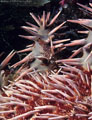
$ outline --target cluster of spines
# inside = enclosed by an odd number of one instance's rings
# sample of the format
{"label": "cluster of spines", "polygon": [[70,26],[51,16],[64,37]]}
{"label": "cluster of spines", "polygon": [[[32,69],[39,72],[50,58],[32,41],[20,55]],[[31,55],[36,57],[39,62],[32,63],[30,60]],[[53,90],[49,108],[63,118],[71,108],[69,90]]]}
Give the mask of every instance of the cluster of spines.
{"label": "cluster of spines", "polygon": [[87,119],[91,120],[92,118],[92,111],[91,113],[92,107],[92,80],[91,71],[87,70],[88,71],[85,71],[81,68],[74,67],[67,65],[66,65],[62,67],[62,71],[63,75],[53,74],[49,76],[47,76],[41,73],[38,73],[34,72],[34,74],[30,72],[18,81],[16,82],[12,85],[3,88],[4,92],[7,96],[8,97],[5,97],[1,95],[0,98],[1,103],[0,106],[0,116],[8,120],[22,120],[29,119],[29,118],[33,120],[39,119],[40,120],[46,119],[50,120],[67,119],[83,119],[87,120]]}
{"label": "cluster of spines", "polygon": [[42,17],[40,19],[39,15],[38,18],[32,13],[30,13],[30,14],[37,24],[38,26],[32,24],[28,22],[27,23],[29,26],[30,27],[22,26],[22,28],[34,36],[28,36],[20,35],[20,36],[29,40],[33,40],[34,42],[35,43],[31,45],[33,46],[26,46],[28,47],[24,50],[17,52],[18,53],[22,52],[31,51],[31,53],[30,53],[22,60],[12,66],[13,67],[15,68],[16,67],[23,63],[33,61],[31,60],[35,59],[33,63],[31,64],[30,65],[32,69],[36,69],[35,68],[40,70],[41,69],[43,70],[44,68],[48,69],[47,68],[43,61],[47,61],[48,63],[53,57],[54,59],[54,56],[57,52],[54,51],[54,49],[62,47],[60,48],[63,48],[64,47],[62,43],[64,41],[55,41],[57,42],[53,41],[53,39],[54,35],[52,35],[66,23],[64,22],[56,27],[52,30],[51,31],[48,29],[55,21],[59,15],[60,13],[60,11],[55,15],[51,21],[49,20],[50,18],[50,12],[46,15],[44,10]]}

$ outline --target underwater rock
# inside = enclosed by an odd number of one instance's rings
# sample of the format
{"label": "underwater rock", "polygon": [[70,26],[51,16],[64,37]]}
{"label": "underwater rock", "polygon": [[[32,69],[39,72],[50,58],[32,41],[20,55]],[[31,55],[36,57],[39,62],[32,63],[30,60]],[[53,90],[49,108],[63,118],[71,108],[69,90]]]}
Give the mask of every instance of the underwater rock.
{"label": "underwater rock", "polygon": [[32,6],[36,7],[43,6],[43,5],[48,3],[52,0],[39,0],[41,1],[37,0],[0,0],[1,3],[7,3],[19,6]]}

